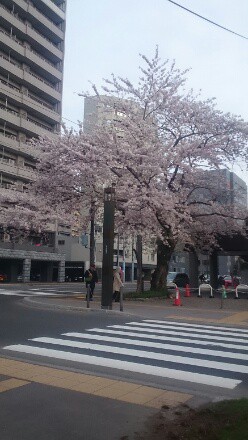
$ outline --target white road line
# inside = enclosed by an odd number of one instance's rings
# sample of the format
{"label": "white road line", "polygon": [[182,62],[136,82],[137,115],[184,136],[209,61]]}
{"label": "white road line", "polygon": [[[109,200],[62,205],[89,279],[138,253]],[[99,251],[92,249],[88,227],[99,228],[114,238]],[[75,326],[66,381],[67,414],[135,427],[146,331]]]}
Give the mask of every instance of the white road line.
{"label": "white road line", "polygon": [[197,345],[206,346],[222,347],[228,349],[235,349],[239,350],[248,351],[248,347],[244,345],[232,344],[221,342],[206,341],[198,339],[188,339],[186,338],[182,339],[178,337],[167,336],[157,335],[151,335],[148,333],[141,333],[126,331],[115,330],[105,329],[93,328],[86,331],[89,331],[99,333],[105,333],[113,335],[121,335],[125,336],[138,337],[144,339],[160,340],[169,341],[175,342],[181,344],[185,343],[190,345],[193,344]]}
{"label": "white road line", "polygon": [[180,370],[176,370],[126,361],[122,361],[114,359],[107,359],[100,357],[62,351],[29,346],[20,344],[20,345],[5,346],[4,349],[13,351],[54,358],[77,362],[91,364],[99,366],[124,370],[145,374],[173,379],[190,382],[231,389],[233,389],[242,382],[239,380],[222,377],[212,376],[197,373],[193,373]]}
{"label": "white road line", "polygon": [[[164,334],[181,336],[185,337],[190,336],[190,338],[209,339],[215,340],[219,340],[219,336],[200,334],[195,335],[193,334],[186,334],[183,332],[174,331],[157,329],[158,328],[145,328],[145,331],[148,332],[153,333],[155,338],[156,338],[157,334]],[[136,327],[138,326],[124,325],[112,325],[107,327],[116,329],[123,329],[139,331],[144,331],[144,327],[142,326]],[[237,338],[232,338],[222,337],[221,339],[224,341],[233,342],[237,341]],[[246,342],[244,339],[244,344]],[[243,342],[243,340],[241,341],[238,342]]]}
{"label": "white road line", "polygon": [[33,291],[37,290],[40,290],[40,287],[34,287],[31,289],[28,290],[35,290]]}
{"label": "white road line", "polygon": [[194,324],[171,321],[165,321],[155,320],[145,319],[144,322],[147,322],[159,324],[169,324],[174,326],[175,325],[181,327],[203,328],[207,329],[212,330],[212,329],[221,330],[224,332],[227,330],[233,331],[234,332],[236,331],[242,333],[247,333],[248,335],[248,330],[246,330],[238,328],[227,327],[221,326],[214,326]]}
{"label": "white road line", "polygon": [[10,290],[6,289],[0,289],[0,293],[9,293],[7,292],[14,293],[21,293],[25,291],[23,290],[14,290],[8,289]]}
{"label": "white road line", "polygon": [[55,296],[55,294],[53,293],[46,292],[40,291],[36,291],[34,294],[34,292],[29,295],[30,296],[42,296],[40,295],[49,296]]}
{"label": "white road line", "polygon": [[[55,292],[57,292],[57,289],[55,289],[43,288],[42,291]],[[32,292],[37,292],[35,291],[39,292],[41,290],[37,288],[32,288],[28,290],[28,291]]]}
{"label": "white road line", "polygon": [[40,291],[40,292],[38,291],[34,292],[18,290],[19,291],[7,290],[1,290],[0,288],[0,295],[11,296],[39,296],[43,295],[46,296],[54,296],[54,294],[52,293]]}
{"label": "white road line", "polygon": [[150,351],[137,350],[118,347],[113,346],[79,342],[77,341],[65,340],[57,338],[41,337],[38,338],[30,339],[31,341],[63,346],[83,349],[104,352],[114,354],[119,354],[121,355],[138,357],[143,359],[156,360],[166,362],[181,363],[179,364],[189,365],[225,371],[231,371],[239,373],[247,373],[248,369],[248,366],[241,365],[221,362],[215,361],[210,361],[206,359],[189,358],[182,356],[163,354]]}
{"label": "white road line", "polygon": [[142,322],[130,322],[126,324],[129,325],[137,325],[141,327],[145,327],[159,329],[180,330],[180,331],[184,330],[188,332],[190,332],[194,334],[198,333],[205,334],[209,334],[212,338],[212,334],[224,336],[229,336],[240,337],[245,339],[248,335],[244,334],[235,333],[227,330],[223,332],[216,330],[202,329],[201,327],[193,328],[192,329],[185,326],[181,326],[180,328],[176,325],[170,325],[172,326],[148,323]]}
{"label": "white road line", "polygon": [[0,295],[11,296],[22,296],[22,297],[26,295],[24,294],[18,293],[11,291],[0,291]]}
{"label": "white road line", "polygon": [[[186,352],[187,354],[191,353],[198,354],[228,358],[230,358],[248,361],[248,356],[247,354],[228,352],[221,351],[196,348],[192,347],[187,347],[178,345],[174,345],[145,341],[145,347],[157,348],[158,349],[176,351]],[[64,333],[63,336],[73,337],[78,338],[91,340],[102,341],[131,345],[141,346],[143,341],[132,339],[128,339],[113,337],[90,334],[75,333],[71,332],[72,333]]]}

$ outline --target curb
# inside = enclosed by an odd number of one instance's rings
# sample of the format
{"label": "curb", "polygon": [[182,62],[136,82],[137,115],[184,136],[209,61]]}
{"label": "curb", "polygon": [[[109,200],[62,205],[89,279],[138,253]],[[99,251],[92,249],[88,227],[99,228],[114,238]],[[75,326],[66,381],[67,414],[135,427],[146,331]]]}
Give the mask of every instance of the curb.
{"label": "curb", "polygon": [[[42,307],[46,309],[59,310],[63,310],[77,312],[81,313],[82,312],[87,312],[85,313],[94,312],[100,312],[113,314],[114,313],[122,315],[135,316],[134,314],[130,314],[129,312],[122,311],[114,309],[114,310],[105,309],[97,308],[75,307],[68,305],[60,305],[44,303],[45,302],[35,300],[28,297],[24,297],[22,302],[26,303],[25,305],[37,307],[37,308]],[[51,296],[50,296],[46,298],[51,298]]]}
{"label": "curb", "polygon": [[[175,320],[182,319],[186,321],[194,319],[194,323],[205,323],[210,325],[214,324],[215,320],[226,318],[229,319],[233,315],[240,312],[240,310],[226,310],[200,309],[195,307],[185,308],[182,307],[176,308],[172,305],[164,310],[165,314],[162,318],[161,313],[161,308],[157,305],[153,303],[152,310],[149,311],[149,305],[146,301],[144,305],[143,301],[140,305],[143,310],[139,311],[138,303],[134,302],[132,310],[127,310],[121,311],[117,309],[101,309],[100,301],[95,301],[93,308],[87,308],[85,301],[81,305],[65,304],[57,303],[56,299],[72,299],[71,295],[60,296],[56,295],[44,298],[44,296],[40,298],[35,297],[25,297],[21,303],[23,306],[37,308],[54,311],[79,313],[81,314],[91,312],[108,314],[109,316],[113,315],[138,319],[142,318],[143,319],[170,319]],[[221,314],[220,318],[214,318],[210,319],[208,316],[203,316],[204,312],[210,314],[214,311]],[[184,310],[187,314],[173,313],[176,309],[180,311]],[[247,324],[239,323],[234,324],[242,327],[245,325],[247,328]],[[158,310],[161,316],[157,317],[157,312]],[[223,321],[223,326],[229,324]],[[170,316],[166,316],[169,310]],[[145,304],[147,306],[144,311],[144,306]],[[48,301],[44,301],[44,299],[48,299]],[[191,311],[193,314],[191,319]],[[49,301],[51,298],[53,302]]]}

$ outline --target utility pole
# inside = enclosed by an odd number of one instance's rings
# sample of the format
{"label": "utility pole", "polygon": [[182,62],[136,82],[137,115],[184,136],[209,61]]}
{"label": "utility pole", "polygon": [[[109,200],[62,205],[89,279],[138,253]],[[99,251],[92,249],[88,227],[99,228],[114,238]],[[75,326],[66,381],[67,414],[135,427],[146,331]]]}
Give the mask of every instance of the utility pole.
{"label": "utility pole", "polygon": [[114,238],[114,224],[115,202],[115,187],[111,187],[104,190],[104,209],[103,232],[103,250],[102,273],[102,291],[101,308],[112,310],[113,281],[113,260]]}

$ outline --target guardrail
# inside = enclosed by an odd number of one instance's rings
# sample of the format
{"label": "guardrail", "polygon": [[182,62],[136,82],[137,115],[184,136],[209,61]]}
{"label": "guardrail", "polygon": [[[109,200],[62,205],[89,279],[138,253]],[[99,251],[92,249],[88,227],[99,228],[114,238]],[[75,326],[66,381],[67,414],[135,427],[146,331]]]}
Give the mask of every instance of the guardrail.
{"label": "guardrail", "polygon": [[235,299],[239,299],[238,292],[240,290],[246,291],[248,294],[248,285],[241,284],[237,286],[235,290]]}
{"label": "guardrail", "polygon": [[211,285],[209,284],[204,283],[199,286],[198,293],[197,297],[202,297],[202,293],[201,295],[202,290],[210,290],[210,294],[209,298],[214,298],[213,291],[213,289]]}

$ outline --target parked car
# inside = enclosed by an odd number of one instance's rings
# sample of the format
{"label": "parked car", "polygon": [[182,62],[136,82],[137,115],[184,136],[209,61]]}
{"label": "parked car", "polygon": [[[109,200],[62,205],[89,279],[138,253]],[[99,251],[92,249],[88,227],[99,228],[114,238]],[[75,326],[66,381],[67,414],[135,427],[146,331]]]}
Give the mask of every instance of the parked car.
{"label": "parked car", "polygon": [[2,273],[0,273],[0,282],[6,282],[7,280],[7,275]]}
{"label": "parked car", "polygon": [[174,283],[179,287],[186,287],[187,284],[190,284],[189,276],[185,273],[177,272],[169,272],[167,276],[167,287],[172,287],[171,284]]}
{"label": "parked car", "polygon": [[167,277],[167,286],[171,284],[172,283],[174,283],[175,275],[176,277],[177,272],[168,272]]}
{"label": "parked car", "polygon": [[220,276],[218,280],[220,286],[224,285],[226,288],[229,287],[235,287],[240,284],[241,278],[237,276],[232,277],[229,275],[222,275],[224,276]]}
{"label": "parked car", "polygon": [[230,275],[227,275],[223,276],[223,278],[225,287],[231,287],[233,285],[233,281],[231,276]]}

